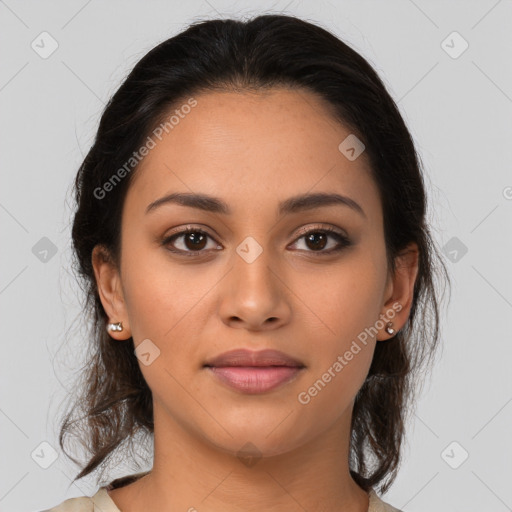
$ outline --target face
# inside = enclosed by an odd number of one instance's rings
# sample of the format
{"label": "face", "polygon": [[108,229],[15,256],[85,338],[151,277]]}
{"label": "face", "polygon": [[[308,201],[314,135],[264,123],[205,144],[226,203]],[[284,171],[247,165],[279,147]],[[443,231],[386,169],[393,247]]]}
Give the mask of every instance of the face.
{"label": "face", "polygon": [[[377,339],[389,339],[378,318],[392,309],[400,290],[387,273],[381,202],[364,153],[351,161],[337,147],[352,132],[331,118],[322,100],[309,92],[274,89],[256,93],[213,92],[196,95],[197,105],[162,138],[143,160],[126,195],[122,216],[120,269],[114,268],[100,295],[111,321],[123,321],[124,332],[117,335],[120,340],[132,335],[135,346],[150,354],[138,364],[154,396],[155,420],[175,431],[181,430],[225,451],[236,452],[249,441],[264,455],[280,454],[305,445],[349,419],[355,396],[367,376]],[[213,359],[232,349],[279,350],[300,364],[296,368],[214,369],[204,366]],[[157,201],[172,194],[199,194],[216,197],[216,201],[201,201],[203,208],[170,200]],[[300,195],[337,194],[345,199],[328,202],[290,201]],[[97,280],[106,283],[105,274],[96,264]],[[400,314],[394,311],[394,328],[400,328]]]}

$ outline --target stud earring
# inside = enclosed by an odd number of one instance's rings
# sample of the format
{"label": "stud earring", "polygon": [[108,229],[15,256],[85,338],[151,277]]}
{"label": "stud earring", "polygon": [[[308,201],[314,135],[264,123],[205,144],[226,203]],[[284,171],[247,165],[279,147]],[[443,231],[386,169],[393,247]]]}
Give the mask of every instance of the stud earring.
{"label": "stud earring", "polygon": [[392,328],[393,323],[392,322],[388,322],[385,329],[388,334],[393,335],[395,333],[395,329]]}
{"label": "stud earring", "polygon": [[110,332],[121,332],[123,329],[122,322],[117,322],[119,323],[109,323],[107,327],[107,331]]}

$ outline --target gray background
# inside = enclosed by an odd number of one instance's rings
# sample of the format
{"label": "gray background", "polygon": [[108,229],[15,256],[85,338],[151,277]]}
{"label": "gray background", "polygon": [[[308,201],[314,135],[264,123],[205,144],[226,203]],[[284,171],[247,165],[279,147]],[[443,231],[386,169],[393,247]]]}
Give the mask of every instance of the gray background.
{"label": "gray background", "polygon": [[[511,256],[512,252],[512,71],[512,1],[450,1],[263,1],[247,3],[220,0],[168,1],[33,1],[0,0],[0,49],[1,160],[0,219],[2,232],[0,282],[2,344],[0,400],[0,511],[40,511],[67,498],[96,492],[93,477],[69,485],[77,470],[57,448],[57,416],[72,385],[84,333],[80,331],[80,294],[70,270],[70,187],[76,171],[93,138],[103,105],[129,70],[149,49],[199,18],[248,16],[262,12],[290,12],[330,29],[365,56],[378,71],[401,110],[415,140],[426,171],[434,235],[439,246],[446,247],[445,256],[454,284],[451,302],[443,318],[443,350],[409,426],[409,436],[399,477],[384,499],[407,511],[512,511],[511,460],[512,381],[510,377],[512,298]],[[45,60],[31,46],[33,41],[49,50],[50,40],[40,43],[43,30],[59,43],[57,50]],[[113,479],[131,470],[117,465],[110,474]],[[52,464],[51,447],[57,451],[58,458]],[[470,46],[459,56],[465,40]]]}

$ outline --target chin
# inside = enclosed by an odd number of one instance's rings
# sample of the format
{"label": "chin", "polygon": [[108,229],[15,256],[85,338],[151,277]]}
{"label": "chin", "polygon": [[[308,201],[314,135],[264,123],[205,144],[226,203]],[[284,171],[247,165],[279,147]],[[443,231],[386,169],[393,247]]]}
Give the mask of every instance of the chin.
{"label": "chin", "polygon": [[280,423],[287,414],[283,414],[277,422],[275,417],[269,417],[266,421],[261,419],[252,421],[253,417],[247,417],[242,424],[236,424],[225,421],[219,420],[229,433],[222,429],[215,429],[215,433],[220,435],[214,437],[211,429],[207,430],[208,434],[203,434],[216,448],[237,457],[252,456],[256,458],[278,456],[294,450],[306,443],[309,438],[313,438],[316,432],[303,431],[299,426],[291,421]]}
{"label": "chin", "polygon": [[287,443],[273,439],[266,438],[265,435],[250,435],[246,436],[242,435],[236,436],[228,441],[220,442],[217,440],[212,440],[217,448],[230,455],[238,458],[243,462],[248,458],[255,461],[262,458],[276,457],[294,450],[302,444],[297,440],[288,438]]}

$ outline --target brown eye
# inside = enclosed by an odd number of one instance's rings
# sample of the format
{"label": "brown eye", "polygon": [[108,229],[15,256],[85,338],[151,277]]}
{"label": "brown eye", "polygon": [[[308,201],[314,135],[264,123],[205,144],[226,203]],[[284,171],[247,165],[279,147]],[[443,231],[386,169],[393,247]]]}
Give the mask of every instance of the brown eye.
{"label": "brown eye", "polygon": [[[209,234],[202,230],[197,228],[187,228],[168,237],[161,243],[166,246],[170,246],[169,251],[179,253],[194,253],[205,252],[204,250],[207,246],[208,239],[211,238]],[[212,247],[221,247],[214,243]]]}
{"label": "brown eye", "polygon": [[306,242],[311,249],[318,250],[324,249],[327,244],[329,236],[324,233],[320,232],[309,233],[305,238]]}
{"label": "brown eye", "polygon": [[197,232],[192,232],[182,235],[184,243],[187,249],[194,250],[199,250],[203,249],[206,245],[206,239],[207,235]]}
{"label": "brown eye", "polygon": [[[351,245],[351,241],[344,235],[332,228],[329,227],[325,228],[317,228],[311,229],[303,234],[298,240],[304,239],[304,245],[307,247],[306,252],[318,253],[320,255],[333,253],[342,250],[342,249]],[[334,245],[327,249],[325,249],[329,244],[329,239],[337,241]]]}
{"label": "brown eye", "polygon": [[[221,249],[222,247],[216,243],[208,233],[201,229],[192,227],[189,227],[166,238],[162,243],[170,251],[179,255],[190,256],[197,256],[208,251],[208,239],[212,240],[212,245],[209,249]],[[300,249],[306,252],[315,253],[319,255],[329,255],[351,245],[351,241],[344,235],[332,228],[329,227],[325,228],[315,228],[305,232],[297,240],[295,244],[304,238],[305,249]]]}

